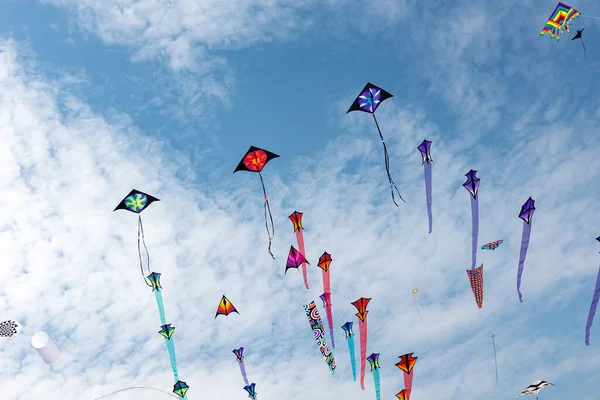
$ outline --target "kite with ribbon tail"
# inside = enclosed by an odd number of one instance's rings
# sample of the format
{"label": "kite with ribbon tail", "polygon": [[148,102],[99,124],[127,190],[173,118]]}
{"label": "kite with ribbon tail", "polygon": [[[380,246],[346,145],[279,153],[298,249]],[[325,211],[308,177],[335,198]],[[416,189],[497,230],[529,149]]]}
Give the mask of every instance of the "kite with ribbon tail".
{"label": "kite with ribbon tail", "polygon": [[535,211],[535,201],[530,197],[523,205],[518,217],[523,220],[523,227],[521,245],[520,253],[517,276],[517,289],[520,302],[522,302],[522,294],[520,290],[521,280],[529,244],[531,229],[532,218]]}
{"label": "kite with ribbon tail", "polygon": [[328,322],[332,348],[335,349],[334,332],[333,325],[331,297],[330,273],[329,269],[332,261],[330,253],[324,252],[322,256],[319,258],[318,267],[322,269],[322,273],[324,292],[321,296],[322,300],[323,300]]}
{"label": "kite with ribbon tail", "polygon": [[380,367],[379,362],[379,353],[373,353],[366,359],[370,362],[371,371],[373,374],[376,396],[376,400],[380,400],[380,375],[379,371]]}
{"label": "kite with ribbon tail", "polygon": [[244,348],[240,347],[239,349],[235,349],[232,351],[236,357],[239,364],[240,370],[245,383],[244,390],[248,392],[251,399],[256,400],[257,396],[255,389],[256,383],[249,384],[246,371],[245,369],[243,352]]}
{"label": "kite with ribbon tail", "polygon": [[404,400],[410,400],[410,396],[412,388],[413,376],[412,372],[418,358],[419,357],[413,357],[413,353],[408,353],[399,357],[400,361],[395,365],[404,372],[404,384],[405,388],[401,392],[396,395],[399,399]]}
{"label": "kite with ribbon tail", "polygon": [[318,309],[314,301],[309,304],[303,306],[306,315],[310,323],[314,337],[326,363],[330,370],[332,375],[334,374],[336,366],[334,356],[326,342],[324,330]]}
{"label": "kite with ribbon tail", "polygon": [[352,370],[353,376],[353,380],[356,381],[356,368],[355,353],[354,334],[352,328],[354,322],[346,322],[342,327],[345,333],[348,345],[350,356]]}
{"label": "kite with ribbon tail", "polygon": [[[189,388],[186,382],[180,381],[176,359],[173,335],[175,328],[166,322],[164,307],[161,290],[160,279],[161,274],[156,272],[150,272],[149,264],[150,260],[145,241],[141,217],[140,213],[148,207],[153,201],[159,201],[159,199],[134,189],[113,210],[124,209],[138,214],[138,251],[140,266],[145,283],[151,288],[155,295],[161,321],[161,329],[158,333],[164,337],[170,359],[171,366],[176,383],[174,385],[173,392],[182,398],[187,399],[186,394]],[[141,243],[143,243],[147,256],[147,268],[150,273],[148,276],[144,276],[141,252]]]}
{"label": "kite with ribbon tail", "polygon": [[433,160],[432,160],[430,152],[431,142],[432,141],[424,140],[418,147],[422,157],[422,165],[424,165],[424,172],[426,195],[426,200],[428,216],[429,228],[429,233],[433,232],[432,231],[432,172],[431,168]]}
{"label": "kite with ribbon tail", "polygon": [[467,177],[467,181],[462,186],[470,193],[471,197],[472,225],[472,265],[470,270],[466,270],[473,293],[475,297],[478,308],[482,308],[483,296],[483,264],[479,267],[475,269],[477,256],[478,244],[479,218],[478,205],[478,191],[481,179],[476,176],[477,171],[471,169],[465,176]]}
{"label": "kite with ribbon tail", "polygon": [[385,166],[391,190],[392,198],[395,205],[399,206],[396,202],[394,194],[394,188],[402,201],[405,202],[395,184],[390,173],[390,168],[389,157],[386,144],[383,137],[377,120],[375,114],[376,110],[382,102],[389,98],[393,97],[393,95],[386,91],[368,82],[361,92],[351,105],[346,114],[353,111],[362,111],[371,114],[375,122],[384,150]]}
{"label": "kite with ribbon tail", "polygon": [[[293,224],[294,232],[295,232],[299,248],[299,252],[305,257],[306,256],[303,235],[303,230],[302,219],[303,213],[295,211],[288,217]],[[302,271],[304,282],[306,289],[310,289],[309,288],[307,277],[306,259],[301,263],[302,267]]]}
{"label": "kite with ribbon tail", "polygon": [[[267,163],[271,160],[279,157],[279,155],[263,149],[258,148],[254,146],[251,146],[236,168],[233,173],[240,171],[246,171],[258,173],[261,182],[264,198],[264,203],[265,225],[269,239],[269,243],[268,250],[270,255],[274,259],[273,253],[271,251],[271,247],[274,236],[274,225],[270,207],[267,196],[263,178],[261,172]],[[267,218],[267,213],[271,224],[271,228],[270,230]]]}
{"label": "kite with ribbon tail", "polygon": [[582,37],[582,33],[585,28],[583,28],[579,30],[578,29],[576,35],[571,39],[573,40],[580,39],[581,44],[584,51],[584,55],[586,59],[587,57],[587,50],[583,41]]}
{"label": "kite with ribbon tail", "polygon": [[359,318],[358,325],[359,323],[360,343],[361,365],[360,385],[362,390],[364,390],[364,381],[366,366],[367,340],[367,315],[369,311],[367,310],[367,306],[371,299],[362,297],[351,304],[356,307],[358,311],[355,315]]}
{"label": "kite with ribbon tail", "polygon": [[[585,339],[585,343],[588,347],[590,338],[590,333],[599,300],[600,300],[600,268],[599,266],[597,278],[594,290],[587,321],[586,326]],[[600,242],[600,236],[595,239]]]}

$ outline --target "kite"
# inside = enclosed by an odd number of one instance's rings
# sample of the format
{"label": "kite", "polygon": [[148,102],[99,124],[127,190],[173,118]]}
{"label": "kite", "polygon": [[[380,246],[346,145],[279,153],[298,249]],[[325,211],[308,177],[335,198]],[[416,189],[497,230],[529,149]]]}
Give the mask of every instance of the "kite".
{"label": "kite", "polygon": [[0,322],[0,337],[11,337],[15,336],[21,331],[22,327],[20,323],[14,320],[8,320],[6,321]]}
{"label": "kite", "polygon": [[52,338],[44,331],[40,331],[33,335],[31,339],[31,343],[45,363],[50,365],[55,363],[60,359],[62,352],[61,350]]}
{"label": "kite", "polygon": [[233,312],[240,314],[233,304],[223,295],[215,315],[215,320],[219,315],[223,315],[227,316]]}
{"label": "kite", "polygon": [[318,267],[322,269],[322,273],[324,292],[322,296],[323,301],[326,312],[328,322],[331,341],[333,350],[335,349],[335,345],[333,327],[333,322],[331,304],[331,296],[330,277],[330,273],[329,268],[332,261],[330,253],[324,252],[319,259],[318,263]]}
{"label": "kite", "polygon": [[396,397],[400,400],[408,400],[408,398],[409,398],[406,390],[404,389],[403,389],[398,393],[397,392]]}
{"label": "kite", "polygon": [[[274,235],[274,225],[270,207],[263,179],[261,173],[262,170],[269,161],[280,156],[278,155],[266,150],[258,148],[254,146],[251,146],[236,168],[233,173],[240,171],[258,172],[261,183],[264,196],[264,203],[265,225],[269,239],[269,243],[268,250],[272,258],[275,259],[271,250],[271,246]],[[271,231],[269,228],[267,218],[267,211],[271,224]]]}
{"label": "kite", "polygon": [[376,396],[376,400],[380,400],[380,376],[379,371],[380,367],[379,362],[379,353],[372,353],[366,360],[369,361],[374,380]]}
{"label": "kite", "polygon": [[474,270],[476,265],[476,261],[477,247],[479,224],[478,201],[478,191],[480,183],[480,179],[476,175],[477,171],[471,169],[465,176],[467,177],[467,181],[462,185],[471,195],[472,227],[472,264],[471,269]]}
{"label": "kite", "polygon": [[503,244],[503,240],[496,240],[496,241],[488,243],[482,246],[481,249],[486,250],[494,250],[498,247],[499,247],[502,242]]}
{"label": "kite", "polygon": [[246,386],[250,385],[247,378],[247,374],[245,369],[243,353],[244,348],[240,347],[239,349],[234,349],[232,352],[234,353],[239,364],[240,370]]}
{"label": "kite", "polygon": [[111,396],[120,392],[122,392],[128,390],[146,389],[153,390],[159,392],[161,392],[174,398],[179,399],[179,397],[175,396],[175,395],[157,388],[149,387],[144,387],[141,386],[137,387],[130,387],[122,389],[120,389],[107,395],[94,399],[96,400],[100,400]]}
{"label": "kite", "polygon": [[418,288],[414,288],[413,290],[412,288],[412,292],[414,300],[415,306],[419,315],[422,326],[424,327],[424,326],[421,313],[418,305],[417,300]]}
{"label": "kite", "polygon": [[348,345],[350,356],[352,370],[353,376],[353,380],[356,381],[356,370],[355,351],[354,338],[354,334],[352,330],[353,322],[346,322],[342,327],[345,333]]}
{"label": "kite", "polygon": [[166,322],[166,318],[163,301],[160,281],[161,273],[153,272],[147,277],[151,283],[152,291],[154,292],[162,325],[161,324],[161,329],[158,333],[164,337],[168,352],[175,382],[173,392],[182,398],[187,400],[186,393],[190,387],[184,382],[179,380],[179,374],[177,364],[173,335],[175,328]]}
{"label": "kite", "polygon": [[356,315],[359,319],[358,324],[359,324],[360,340],[361,368],[361,376],[360,385],[362,390],[364,390],[364,380],[366,365],[367,339],[367,315],[369,311],[366,309],[368,304],[371,300],[371,298],[367,298],[361,297],[361,298],[351,303],[351,304],[357,308],[358,312]]}
{"label": "kite", "polygon": [[314,337],[326,363],[333,375],[336,367],[335,363],[334,356],[326,342],[324,330],[317,306],[313,300],[310,304],[303,306],[306,315],[310,323]]}
{"label": "kite", "polygon": [[306,263],[310,265],[302,253],[301,253],[296,249],[292,246],[291,247],[288,256],[286,264],[285,274],[286,274],[288,269],[292,268],[296,268],[297,269],[304,263]]}
{"label": "kite", "polygon": [[469,280],[478,308],[482,309],[483,299],[483,264],[474,270],[466,270]]}
{"label": "kite", "polygon": [[[300,252],[303,256],[306,254],[305,251],[303,235],[303,230],[302,219],[303,213],[294,211],[288,218],[292,221],[298,244]],[[305,285],[306,289],[310,289],[309,288],[307,277],[306,260],[302,261],[302,271]]]}
{"label": "kite", "polygon": [[519,396],[524,395],[536,395],[544,388],[548,386],[557,386],[547,381],[540,380],[536,380],[523,391],[521,392]]}
{"label": "kite", "polygon": [[573,40],[580,39],[582,47],[583,47],[584,53],[585,58],[587,58],[587,51],[584,43],[582,37],[582,33],[585,28],[585,27],[580,30],[577,30],[577,31],[576,35],[571,39]]}
{"label": "kite", "polygon": [[160,201],[159,199],[135,189],[132,189],[130,193],[117,205],[113,212],[117,210],[122,209],[138,214],[138,252],[140,267],[145,282],[150,288],[152,285],[146,281],[146,277],[143,268],[141,249],[141,244],[143,244],[147,257],[147,269],[150,274],[150,257],[146,246],[141,216],[141,212],[147,208],[153,201]]}
{"label": "kite", "polygon": [[496,381],[498,384],[498,377],[497,360],[496,355],[495,340],[495,336],[493,333],[491,336],[493,344],[494,355],[495,365]]}
{"label": "kite", "polygon": [[386,144],[383,137],[375,115],[375,111],[382,102],[389,98],[393,97],[393,95],[386,91],[368,82],[361,92],[351,105],[346,114],[353,111],[363,111],[371,114],[375,122],[384,150],[385,165],[387,174],[391,189],[392,199],[395,205],[399,207],[395,200],[394,193],[394,188],[402,201],[405,202],[395,184],[391,176],[390,171],[389,157]]}
{"label": "kite", "polygon": [[429,226],[429,233],[433,232],[432,231],[432,180],[431,165],[433,161],[430,153],[431,141],[425,140],[417,147],[422,157],[422,165],[424,165],[425,188],[426,190],[426,200],[428,216]]}
{"label": "kite", "polygon": [[257,399],[257,394],[255,389],[256,385],[257,384],[253,383],[252,384],[245,386],[243,389],[247,391],[250,399],[255,400]]}
{"label": "kite", "polygon": [[560,34],[565,31],[570,32],[569,24],[574,19],[580,16],[579,12],[573,8],[561,2],[559,2],[540,33],[540,37],[544,36],[547,32],[553,38],[560,39]]}
{"label": "kite", "polygon": [[522,302],[522,295],[520,291],[521,279],[522,275],[530,238],[532,217],[535,211],[535,201],[530,197],[523,205],[519,214],[519,218],[524,221],[523,226],[521,245],[520,255],[518,268],[517,281],[517,289],[519,297],[520,302]]}
{"label": "kite", "polygon": [[[585,343],[587,347],[589,344],[590,332],[593,322],[599,300],[600,300],[600,266],[599,268],[596,283],[588,316],[588,319],[586,325]],[[600,236],[596,240],[600,241]]]}
{"label": "kite", "polygon": [[[412,375],[413,368],[416,363],[418,357],[411,356],[415,353],[408,353],[399,357],[400,361],[395,365],[404,372],[404,378],[405,390],[404,388],[405,396],[404,394],[406,400],[410,400],[410,396],[412,388],[413,374]],[[402,398],[398,396],[401,392],[396,397]]]}

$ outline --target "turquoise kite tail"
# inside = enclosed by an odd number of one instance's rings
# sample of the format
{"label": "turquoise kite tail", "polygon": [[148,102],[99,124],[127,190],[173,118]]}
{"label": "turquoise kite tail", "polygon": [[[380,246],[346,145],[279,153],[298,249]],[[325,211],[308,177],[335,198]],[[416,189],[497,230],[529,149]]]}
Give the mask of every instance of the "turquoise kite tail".
{"label": "turquoise kite tail", "polygon": [[162,326],[166,324],[166,319],[165,314],[163,301],[161,291],[158,287],[158,289],[154,290],[155,296],[159,311]]}
{"label": "turquoise kite tail", "polygon": [[353,336],[349,336],[347,340],[348,342],[348,346],[349,350],[352,369],[353,376],[353,380],[356,381],[356,366],[355,353],[354,338]]}
{"label": "turquoise kite tail", "polygon": [[376,400],[380,400],[380,378],[379,369],[375,369],[371,372],[373,372],[374,384],[375,384]]}

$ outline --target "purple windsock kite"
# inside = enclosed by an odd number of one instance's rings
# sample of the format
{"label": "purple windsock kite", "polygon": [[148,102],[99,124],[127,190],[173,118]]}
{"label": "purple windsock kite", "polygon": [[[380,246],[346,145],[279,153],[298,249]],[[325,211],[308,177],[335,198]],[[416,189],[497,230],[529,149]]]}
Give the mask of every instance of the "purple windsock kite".
{"label": "purple windsock kite", "polygon": [[245,369],[243,353],[244,348],[240,347],[239,349],[235,349],[232,351],[235,355],[239,364],[242,376],[244,380],[246,386],[249,386],[249,382],[247,378],[247,374]]}
{"label": "purple windsock kite", "polygon": [[417,147],[422,156],[422,165],[424,165],[425,188],[426,190],[426,199],[428,215],[429,229],[429,233],[433,232],[432,231],[432,179],[431,164],[433,160],[430,153],[431,141],[425,140]]}
{"label": "purple windsock kite", "polygon": [[478,191],[480,183],[480,179],[476,175],[477,171],[471,169],[465,176],[467,177],[467,181],[461,186],[468,190],[471,195],[472,227],[472,263],[471,270],[475,270],[476,265],[476,261],[477,249],[479,221],[478,212]]}
{"label": "purple windsock kite", "polygon": [[[599,268],[595,287],[589,313],[587,322],[586,326],[585,343],[587,347],[589,345],[589,341],[591,326],[592,326],[597,307],[598,303],[600,299],[600,268]],[[600,241],[600,236],[596,240]]]}
{"label": "purple windsock kite", "polygon": [[520,291],[521,280],[525,261],[528,249],[529,242],[530,238],[532,217],[533,217],[535,210],[535,201],[530,197],[523,205],[519,214],[519,218],[520,218],[524,221],[523,226],[521,245],[519,263],[518,267],[517,282],[517,289],[519,297],[520,302],[522,302],[522,294]]}

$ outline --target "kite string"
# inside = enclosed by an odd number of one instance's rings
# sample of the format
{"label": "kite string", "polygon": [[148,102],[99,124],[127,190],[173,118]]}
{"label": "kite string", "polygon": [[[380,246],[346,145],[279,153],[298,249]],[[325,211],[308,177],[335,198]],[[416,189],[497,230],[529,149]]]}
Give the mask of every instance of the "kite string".
{"label": "kite string", "polygon": [[120,389],[107,395],[94,399],[96,400],[100,400],[108,397],[123,391],[135,389],[149,389],[161,392],[177,399],[179,399],[179,397],[165,391],[151,387],[130,387],[128,388]]}
{"label": "kite string", "polygon": [[402,201],[406,203],[406,202],[402,197],[391,176],[390,171],[389,155],[387,149],[387,147],[382,135],[378,122],[374,113],[371,114],[374,120],[384,149],[384,153],[385,165],[387,174],[391,189],[392,199],[395,205],[399,207],[395,200],[394,189],[395,189],[399,196]]}
{"label": "kite string", "polygon": [[147,258],[147,265],[148,273],[150,273],[150,267],[149,269],[150,260],[148,250],[145,243],[144,233],[142,224],[141,215],[138,214],[138,254],[140,263],[140,267],[141,271],[144,281],[147,286],[152,287],[152,285],[147,282],[146,277],[143,271],[143,266],[141,252],[141,248],[140,243],[142,242],[146,252]]}
{"label": "kite string", "polygon": [[422,317],[420,310],[418,306],[416,295],[415,293],[414,295],[414,301],[417,311],[419,315],[422,326],[424,327],[424,325]]}
{"label": "kite string", "polygon": [[600,20],[600,17],[591,16],[587,15],[585,15],[579,14],[583,17],[586,18],[590,18]]}
{"label": "kite string", "polygon": [[496,335],[492,334],[493,347],[494,353],[495,366],[496,380],[498,384],[498,377],[497,360],[496,355],[495,340],[495,336]]}
{"label": "kite string", "polygon": [[[268,250],[272,258],[275,259],[271,249],[272,240],[274,236],[274,224],[268,199],[265,188],[264,181],[260,172],[258,172],[261,183],[264,196],[264,205],[265,221],[265,225],[269,238],[269,245]],[[270,219],[272,234],[270,230],[269,230],[267,218],[267,209],[268,213]]]}

